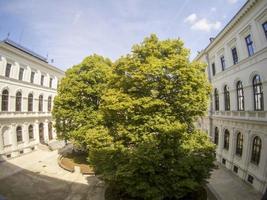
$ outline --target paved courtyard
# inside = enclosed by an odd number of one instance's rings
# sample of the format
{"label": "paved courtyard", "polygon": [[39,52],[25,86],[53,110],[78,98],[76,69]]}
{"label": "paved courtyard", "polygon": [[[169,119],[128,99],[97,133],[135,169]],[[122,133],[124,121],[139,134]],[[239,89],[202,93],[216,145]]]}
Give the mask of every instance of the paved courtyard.
{"label": "paved courtyard", "polygon": [[56,151],[51,152],[49,151],[38,150],[32,153],[0,164],[0,194],[10,200],[76,200],[104,200],[104,184],[94,176],[83,176],[78,173],[70,173],[60,168],[57,164],[57,159],[58,155]]}
{"label": "paved courtyard", "polygon": [[[58,155],[57,151],[52,151],[38,150],[30,154],[4,162],[0,163],[0,197],[3,196],[10,200],[90,200],[104,200],[104,184],[100,180],[93,176],[83,176],[78,173],[70,173],[60,168],[57,163],[57,159]],[[222,166],[213,172],[208,185],[208,186],[218,200],[260,200],[262,196],[251,187],[235,176]],[[211,200],[216,199],[210,193],[209,198]]]}

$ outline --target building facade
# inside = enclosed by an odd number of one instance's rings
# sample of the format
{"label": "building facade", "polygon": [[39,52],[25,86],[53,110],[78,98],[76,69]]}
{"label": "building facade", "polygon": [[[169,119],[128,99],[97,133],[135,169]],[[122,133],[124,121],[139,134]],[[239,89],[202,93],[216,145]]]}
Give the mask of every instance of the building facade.
{"label": "building facade", "polygon": [[4,160],[13,157],[29,152],[35,149],[39,143],[47,144],[57,136],[52,125],[51,111],[53,104],[53,100],[57,92],[57,85],[60,78],[64,76],[64,72],[49,64],[45,58],[19,45],[12,41],[7,39],[0,43],[0,102],[0,160]]}
{"label": "building facade", "polygon": [[197,56],[196,60],[202,61],[207,63],[207,71],[209,79],[213,87],[210,103],[210,107],[208,116],[200,120],[200,126],[207,131],[214,142],[217,146],[216,151],[216,157],[219,162],[249,184],[262,193],[266,190],[267,184],[267,0],[249,0],[215,38],[211,38],[210,44]]}

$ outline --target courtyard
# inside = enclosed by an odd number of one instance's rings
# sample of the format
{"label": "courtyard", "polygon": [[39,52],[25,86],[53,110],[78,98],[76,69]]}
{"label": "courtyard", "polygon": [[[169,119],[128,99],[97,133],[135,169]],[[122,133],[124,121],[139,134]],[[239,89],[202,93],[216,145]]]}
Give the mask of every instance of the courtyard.
{"label": "courtyard", "polygon": [[[8,161],[0,163],[0,198],[1,195],[9,200],[26,200],[30,199],[43,200],[49,199],[50,200],[105,200],[104,194],[105,188],[104,183],[94,176],[82,175],[76,172],[72,173],[64,170],[57,165],[58,152],[55,151],[38,150],[34,152]],[[217,199],[224,200],[242,200],[246,199],[255,200],[260,200],[261,195],[242,181],[230,173],[223,167],[221,166],[213,172],[208,185],[209,190],[208,195],[209,200]]]}

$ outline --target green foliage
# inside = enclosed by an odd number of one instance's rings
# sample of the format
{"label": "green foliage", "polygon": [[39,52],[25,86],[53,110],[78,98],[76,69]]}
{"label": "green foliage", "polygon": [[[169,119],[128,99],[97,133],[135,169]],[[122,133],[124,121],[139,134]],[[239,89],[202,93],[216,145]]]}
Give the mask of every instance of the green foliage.
{"label": "green foliage", "polygon": [[[123,192],[137,198],[158,200],[174,198],[178,199],[199,188],[209,176],[209,173],[213,166],[214,156],[214,146],[210,141],[207,135],[195,129],[193,124],[197,118],[204,115],[207,109],[207,104],[210,87],[204,72],[205,66],[201,63],[189,61],[189,51],[185,49],[181,40],[171,40],[159,41],[155,35],[151,35],[149,38],[145,38],[144,42],[133,47],[132,53],[120,58],[111,66],[110,62],[98,57],[89,58],[93,60],[89,68],[84,68],[84,80],[95,80],[95,71],[101,70],[101,81],[81,81],[79,72],[82,66],[74,66],[68,73],[61,83],[58,96],[55,102],[54,115],[57,120],[57,127],[64,136],[73,139],[79,144],[89,150],[89,161],[108,184],[114,185]],[[87,66],[87,62],[83,61],[83,66]],[[91,97],[92,92],[97,99]],[[96,65],[100,61],[101,65]]]}

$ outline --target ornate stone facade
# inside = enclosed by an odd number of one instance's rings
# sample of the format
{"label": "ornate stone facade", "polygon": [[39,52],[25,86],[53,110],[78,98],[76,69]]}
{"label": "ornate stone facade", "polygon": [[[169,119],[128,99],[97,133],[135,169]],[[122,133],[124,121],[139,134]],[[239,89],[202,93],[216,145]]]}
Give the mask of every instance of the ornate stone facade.
{"label": "ornate stone facade", "polygon": [[5,40],[0,43],[0,102],[0,160],[11,158],[34,150],[39,143],[48,143],[57,136],[52,125],[51,112],[54,98],[56,94],[57,85],[60,78],[64,76],[64,72],[49,64],[46,59],[17,44],[10,40]]}
{"label": "ornate stone facade", "polygon": [[202,61],[208,63],[207,72],[208,76],[213,88],[210,103],[209,115],[198,122],[201,128],[207,131],[213,141],[217,144],[216,153],[217,160],[246,182],[262,193],[266,190],[267,184],[267,2],[264,0],[251,0],[246,3],[234,17],[215,38],[211,38],[210,44],[197,56],[196,60]]}

